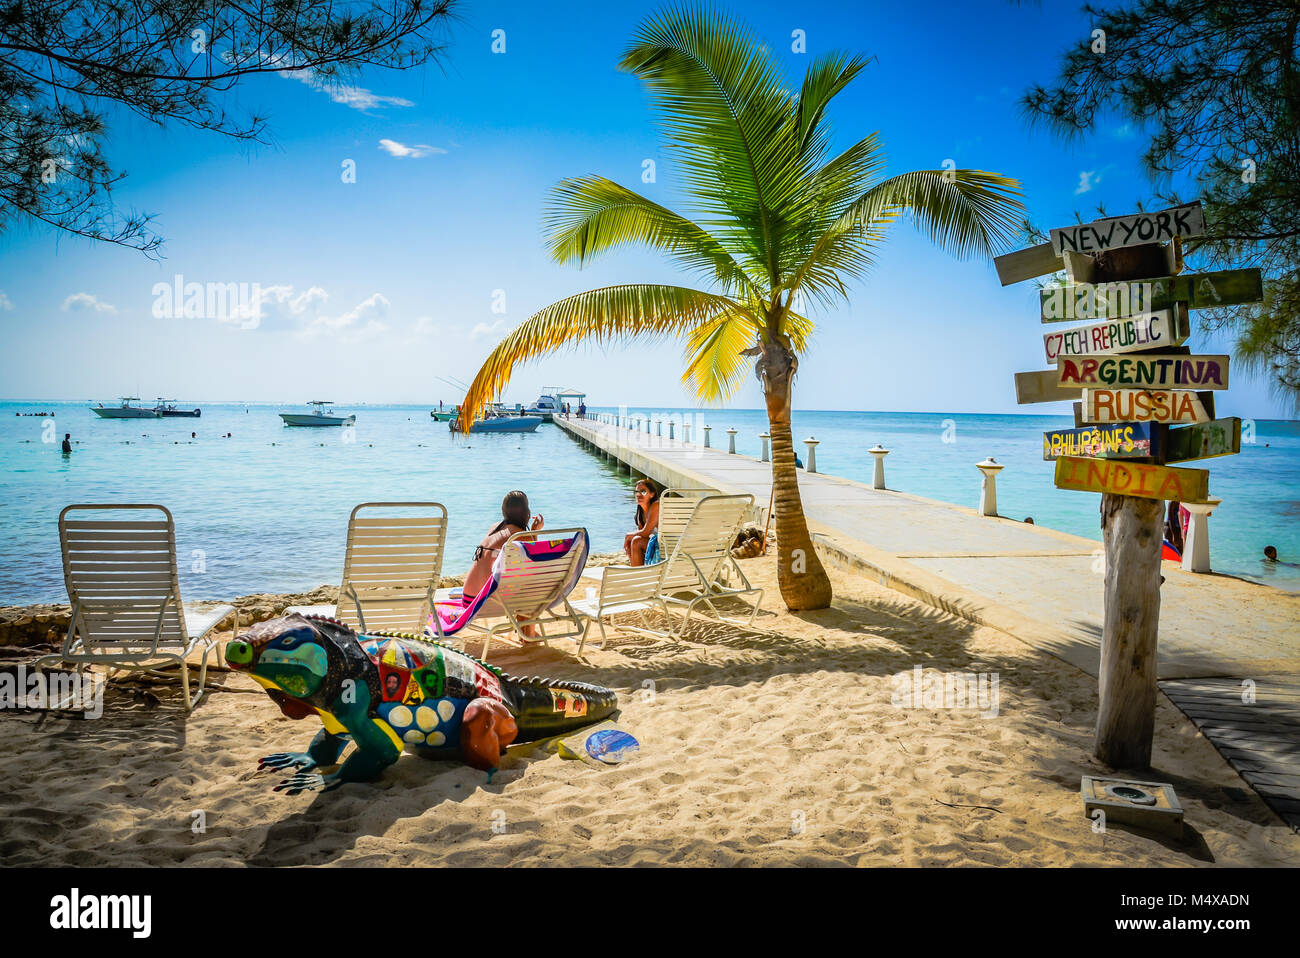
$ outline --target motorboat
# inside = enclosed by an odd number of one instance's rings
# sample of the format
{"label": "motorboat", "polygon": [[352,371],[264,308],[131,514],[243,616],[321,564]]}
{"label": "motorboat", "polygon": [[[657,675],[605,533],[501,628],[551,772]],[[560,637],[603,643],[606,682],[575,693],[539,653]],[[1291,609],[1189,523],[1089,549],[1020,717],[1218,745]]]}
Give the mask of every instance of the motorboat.
{"label": "motorboat", "polygon": [[448,422],[456,418],[458,413],[459,407],[455,407],[451,409],[440,411],[431,411],[430,414],[432,418],[439,422]]}
{"label": "motorboat", "polygon": [[338,416],[331,413],[326,407],[333,405],[333,401],[310,401],[306,404],[314,408],[310,413],[279,413],[286,426],[300,426],[315,427],[353,425],[356,418],[355,414],[344,416]]}
{"label": "motorboat", "polygon": [[544,393],[539,396],[538,400],[524,410],[522,415],[529,416],[538,416],[544,421],[548,422],[552,421],[554,416],[560,413],[561,407],[554,395],[549,393]]}
{"label": "motorboat", "polygon": [[201,416],[201,409],[197,408],[190,410],[179,409],[176,405],[174,400],[168,400],[160,397],[157,401],[158,405],[154,407],[154,411],[161,417],[167,418],[174,417],[189,417],[196,418]]}
{"label": "motorboat", "polygon": [[130,405],[134,402],[138,402],[140,397],[121,397],[119,406],[106,406],[102,404],[91,407],[92,411],[102,418],[115,419],[159,418],[159,413],[154,408]]}
{"label": "motorboat", "polygon": [[[518,415],[504,416],[491,414],[479,420],[468,430],[470,434],[487,433],[530,433],[535,431],[543,421],[540,416]],[[454,419],[449,422],[449,428],[454,432],[462,432],[458,419]]]}

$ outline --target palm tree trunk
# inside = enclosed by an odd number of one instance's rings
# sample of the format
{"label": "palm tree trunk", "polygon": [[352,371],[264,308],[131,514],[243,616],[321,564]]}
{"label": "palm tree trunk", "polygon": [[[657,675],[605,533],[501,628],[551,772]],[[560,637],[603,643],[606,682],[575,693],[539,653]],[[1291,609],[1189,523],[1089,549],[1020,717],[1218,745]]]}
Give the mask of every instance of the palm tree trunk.
{"label": "palm tree trunk", "polygon": [[772,475],[778,551],[778,584],[783,599],[789,609],[795,611],[825,608],[831,604],[832,592],[830,580],[813,547],[799,492],[791,423],[792,381],[797,362],[789,348],[777,341],[763,345],[763,383],[772,447]]}

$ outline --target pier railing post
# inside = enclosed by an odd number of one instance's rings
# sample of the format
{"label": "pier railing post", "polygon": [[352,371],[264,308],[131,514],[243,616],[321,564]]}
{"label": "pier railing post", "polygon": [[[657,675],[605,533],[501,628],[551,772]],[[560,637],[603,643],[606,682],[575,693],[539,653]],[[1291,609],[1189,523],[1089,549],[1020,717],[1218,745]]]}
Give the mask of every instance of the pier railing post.
{"label": "pier railing post", "polygon": [[761,441],[761,461],[766,462],[770,461],[769,443],[770,437],[770,433],[765,432],[758,434]]}
{"label": "pier railing post", "polygon": [[736,454],[736,449],[735,438],[738,431],[733,427],[726,430],[729,438],[729,446],[728,450],[729,454]]}
{"label": "pier railing post", "polygon": [[1196,573],[1207,573],[1211,572],[1208,527],[1208,519],[1213,512],[1223,501],[1217,497],[1209,497],[1205,503],[1182,503],[1191,513],[1181,564],[1184,570]]}
{"label": "pier railing post", "polygon": [[873,481],[873,488],[879,490],[886,490],[884,474],[884,458],[889,454],[890,450],[886,449],[878,443],[868,451],[874,458]]}
{"label": "pier railing post", "polygon": [[704,425],[703,428],[704,436],[704,440],[703,444],[704,448],[711,448],[711,441],[710,434],[712,429],[711,425]]}
{"label": "pier railing post", "polygon": [[1004,466],[991,457],[975,465],[982,473],[979,507],[979,515],[997,517],[996,478],[997,474]]}
{"label": "pier railing post", "polygon": [[675,424],[673,420],[669,418],[668,425],[669,434],[668,439],[673,440],[674,438],[674,430]]}
{"label": "pier railing post", "polygon": [[805,466],[806,473],[816,473],[816,448],[820,441],[811,436],[804,440],[807,449],[808,460]]}
{"label": "pier railing post", "polygon": [[690,431],[691,433],[691,423],[688,421],[683,421],[683,442],[689,444],[691,441]]}

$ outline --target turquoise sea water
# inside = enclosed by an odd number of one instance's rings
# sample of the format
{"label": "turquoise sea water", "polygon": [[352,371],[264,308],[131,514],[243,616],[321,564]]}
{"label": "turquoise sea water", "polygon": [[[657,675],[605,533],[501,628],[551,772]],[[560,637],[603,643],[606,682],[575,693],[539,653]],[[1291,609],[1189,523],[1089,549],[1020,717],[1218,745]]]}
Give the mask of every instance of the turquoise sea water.
{"label": "turquoise sea water", "polygon": [[[65,600],[57,537],[57,515],[72,502],[154,502],[169,506],[175,518],[182,591],[186,599],[223,598],[254,592],[288,592],[338,582],[348,515],[358,501],[437,499],[449,508],[449,539],[444,574],[461,573],[483,533],[496,521],[504,492],[522,487],[550,527],[586,525],[598,552],[618,552],[634,512],[630,484],[551,425],[528,435],[478,435],[455,442],[445,424],[432,421],[427,406],[355,406],[356,430],[283,428],[274,404],[202,403],[201,419],[100,420],[84,402],[7,401],[0,404],[0,506],[5,534],[0,540],[0,605]],[[1073,423],[1060,417],[803,411],[794,415],[796,438],[817,437],[818,470],[870,482],[872,462],[866,450],[878,441],[891,450],[886,469],[889,488],[975,507],[980,477],[973,464],[991,455],[1006,466],[997,481],[1000,513],[1098,539],[1098,496],[1054,489],[1051,465],[1041,460],[1041,432]],[[1258,421],[1241,455],[1208,461],[1212,492],[1225,500],[1210,522],[1214,569],[1300,589],[1300,567],[1259,562],[1264,544],[1275,544],[1284,560],[1300,558],[1300,423]],[[765,419],[761,410],[650,410],[653,416],[674,414],[714,426],[714,444],[725,448],[727,427],[738,428],[737,451],[757,456]],[[64,432],[72,432],[75,451],[65,458],[58,449]],[[14,415],[18,412],[53,412],[53,419]]]}

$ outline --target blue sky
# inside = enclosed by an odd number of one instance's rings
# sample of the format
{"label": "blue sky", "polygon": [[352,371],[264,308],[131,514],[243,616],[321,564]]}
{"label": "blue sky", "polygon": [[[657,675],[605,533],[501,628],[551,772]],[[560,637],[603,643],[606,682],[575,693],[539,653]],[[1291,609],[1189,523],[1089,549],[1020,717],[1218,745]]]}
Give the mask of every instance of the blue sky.
{"label": "blue sky", "polygon": [[[638,81],[614,68],[634,29],[660,3],[510,3],[464,0],[442,70],[369,71],[334,93],[274,74],[240,85],[229,104],[271,113],[271,145],[244,145],[210,133],[158,127],[126,114],[112,114],[107,157],[131,176],[114,192],[121,206],[153,212],[166,243],[162,260],[21,225],[0,236],[0,322],[7,346],[0,361],[4,397],[107,399],[126,393],[189,400],[431,402],[457,398],[438,376],[470,378],[493,343],[532,312],[567,294],[617,282],[684,281],[664,260],[639,250],[612,254],[582,270],[551,264],[540,243],[541,214],[549,189],[564,176],[603,174],[670,206],[679,205],[671,164]],[[1117,118],[1073,146],[1025,124],[1016,101],[1028,84],[1054,78],[1061,52],[1094,28],[1074,3],[1015,4],[1000,0],[915,4],[805,1],[731,4],[796,77],[823,51],[845,48],[877,59],[834,104],[830,115],[840,146],[879,130],[894,173],[944,164],[992,170],[1021,179],[1032,219],[1044,229],[1093,216],[1099,202],[1119,214],[1154,192],[1137,167],[1142,135]],[[903,224],[894,228],[867,283],[854,287],[849,304],[814,315],[820,329],[795,386],[797,408],[1063,413],[1065,406],[1016,407],[1011,373],[1045,367],[1033,284],[1000,288],[991,263],[955,261]],[[581,385],[597,405],[692,406],[680,383],[680,347],[576,348],[521,369],[504,398],[529,402],[545,383]],[[173,285],[178,275],[186,282],[259,284],[264,295],[261,323],[154,316],[155,284]],[[1265,384],[1234,373],[1234,387],[1219,403],[1219,415],[1284,416]],[[1230,351],[1228,342],[1196,334],[1190,344],[1197,351]],[[758,388],[749,383],[731,404],[761,406]],[[506,53],[492,53],[493,30],[505,30]],[[805,31],[807,53],[791,52],[794,30]],[[655,161],[655,183],[641,182],[646,159]],[[355,182],[343,182],[346,161],[355,163]]]}

